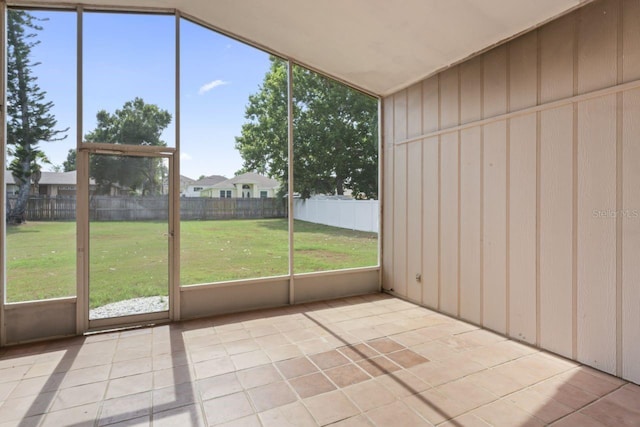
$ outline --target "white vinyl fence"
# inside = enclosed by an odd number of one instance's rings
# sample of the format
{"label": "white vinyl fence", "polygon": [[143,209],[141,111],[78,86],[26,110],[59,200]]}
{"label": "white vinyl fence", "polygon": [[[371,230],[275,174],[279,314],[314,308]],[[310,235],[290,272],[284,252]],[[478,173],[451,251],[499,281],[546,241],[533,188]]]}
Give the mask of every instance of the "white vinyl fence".
{"label": "white vinyl fence", "polygon": [[294,199],[294,218],[300,220],[348,229],[378,233],[379,227],[379,202],[376,200],[352,200],[330,199]]}

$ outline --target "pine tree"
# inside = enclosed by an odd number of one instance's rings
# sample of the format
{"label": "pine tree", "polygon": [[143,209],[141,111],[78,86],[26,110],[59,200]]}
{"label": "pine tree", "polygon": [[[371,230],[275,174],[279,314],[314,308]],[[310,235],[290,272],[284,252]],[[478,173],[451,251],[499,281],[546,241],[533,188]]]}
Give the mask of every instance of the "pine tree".
{"label": "pine tree", "polygon": [[9,10],[7,18],[7,140],[9,154],[14,157],[9,167],[18,188],[17,198],[7,215],[7,221],[18,224],[24,222],[26,207],[32,182],[36,184],[40,177],[42,163],[49,163],[46,155],[39,147],[40,141],[55,141],[67,138],[64,134],[68,129],[56,130],[57,121],[51,111],[54,103],[45,101],[46,92],[37,85],[37,78],[33,73],[33,68],[39,64],[31,60],[31,49],[40,43],[36,38],[36,32],[42,29],[37,23],[38,19],[23,11]]}

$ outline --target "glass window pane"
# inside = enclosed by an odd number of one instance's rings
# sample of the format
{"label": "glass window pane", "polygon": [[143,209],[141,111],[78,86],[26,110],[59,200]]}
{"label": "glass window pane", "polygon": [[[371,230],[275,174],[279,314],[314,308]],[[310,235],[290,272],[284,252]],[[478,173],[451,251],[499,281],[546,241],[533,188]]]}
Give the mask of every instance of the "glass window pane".
{"label": "glass window pane", "polygon": [[[175,147],[175,17],[170,15],[107,13],[89,13],[83,13],[83,127],[85,134],[85,142],[95,142]],[[135,115],[127,115],[126,120],[121,120],[119,133],[102,134],[100,126],[102,116],[107,113],[119,118],[128,105],[140,103],[167,112],[166,116],[154,116],[158,123],[146,121],[146,109]],[[92,128],[96,130],[87,135]]]}
{"label": "glass window pane", "polygon": [[[282,168],[286,163],[286,98],[282,97],[281,87],[286,88],[286,75],[281,75],[285,63],[262,52],[186,20],[181,20],[181,134],[180,139],[181,285],[189,285],[288,274],[288,225],[286,215],[286,200],[282,191]],[[269,143],[285,149],[276,166],[265,161],[265,157],[255,151],[267,138]],[[272,107],[277,111],[267,128],[259,128],[255,116],[256,109]],[[269,80],[270,70],[278,70],[276,81]]]}
{"label": "glass window pane", "polygon": [[294,108],[294,273],[302,273],[378,265],[378,179],[377,100],[337,82],[301,67],[294,66],[293,88]]}
{"label": "glass window pane", "polygon": [[75,12],[28,11],[13,9],[8,11],[7,34],[7,168],[5,174],[7,202],[6,215],[8,222],[6,237],[6,301],[13,302],[72,296],[76,293],[75,156],[68,155],[76,143],[76,16]]}

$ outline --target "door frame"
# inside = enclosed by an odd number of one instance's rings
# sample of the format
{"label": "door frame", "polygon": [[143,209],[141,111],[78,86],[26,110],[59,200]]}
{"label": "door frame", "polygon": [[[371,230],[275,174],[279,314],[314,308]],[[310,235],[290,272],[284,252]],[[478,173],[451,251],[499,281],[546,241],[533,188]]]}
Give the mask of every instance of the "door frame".
{"label": "door frame", "polygon": [[[99,330],[148,325],[179,319],[179,264],[176,259],[176,254],[179,254],[177,232],[179,225],[179,192],[176,183],[176,148],[166,147],[83,142],[77,152],[76,164],[77,168],[77,201],[76,205],[77,253],[76,261],[77,275],[76,329],[78,334]],[[110,318],[89,320],[89,267],[90,256],[89,203],[89,162],[90,154],[164,158],[169,162],[168,183],[168,245],[167,250],[169,311],[139,314]]]}

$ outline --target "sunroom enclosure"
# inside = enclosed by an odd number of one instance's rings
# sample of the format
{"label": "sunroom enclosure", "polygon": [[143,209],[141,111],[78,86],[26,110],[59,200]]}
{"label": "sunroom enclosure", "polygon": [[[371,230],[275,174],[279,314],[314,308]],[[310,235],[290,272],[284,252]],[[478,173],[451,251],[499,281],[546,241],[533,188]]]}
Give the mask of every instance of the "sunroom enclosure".
{"label": "sunroom enclosure", "polygon": [[[0,346],[96,330],[184,319],[379,291],[377,158],[378,148],[377,99],[321,76],[287,59],[279,58],[213,31],[203,23],[173,10],[146,10],[142,13],[77,8],[48,10],[26,9],[2,4],[2,29],[7,29],[7,13],[26,13],[43,20],[41,34],[53,27],[57,35],[43,47],[33,45],[35,77],[54,107],[59,130],[68,129],[66,140],[38,144],[46,154],[51,147],[67,156],[63,171],[49,172],[43,162],[40,174],[73,174],[75,183],[46,187],[42,178],[30,181],[31,191],[25,225],[2,224]],[[313,142],[296,129],[297,123],[314,123],[319,130],[327,118],[315,113],[297,86],[304,87],[313,78],[317,97],[327,97],[330,86],[366,105],[369,116],[376,118],[359,137],[369,144],[367,153],[352,151],[348,139],[320,155],[350,158],[361,169],[373,170],[372,192],[355,192],[350,200],[317,200],[321,202],[366,205],[374,231],[361,231],[342,215],[342,206],[334,213],[341,225],[308,217],[307,194],[300,197],[306,170],[314,168],[309,148]],[[236,200],[228,200],[227,190],[211,189],[213,197],[184,198],[183,175],[189,171],[190,162],[200,161],[209,173],[230,178],[241,168],[228,169],[237,134],[223,135],[216,131],[230,121],[240,121],[248,100],[232,91],[257,91],[256,74],[277,76],[283,96],[278,102],[277,142],[284,153],[279,172],[280,189],[260,190],[256,184],[244,184]],[[224,80],[198,81],[197,70],[225,68]],[[7,217],[19,198],[8,190],[0,196]],[[6,143],[4,122],[2,158],[5,169],[15,157],[15,150]],[[151,118],[158,127],[141,137],[139,117]],[[10,172],[0,177],[4,189],[17,187]],[[141,310],[123,304],[134,299],[150,302]],[[263,165],[259,175],[279,174]],[[45,60],[58,54],[54,67]],[[7,85],[2,85],[3,100],[9,95]],[[3,52],[7,52],[7,38],[3,38]],[[1,69],[7,70],[6,55]],[[121,127],[111,126],[121,119]]]}

